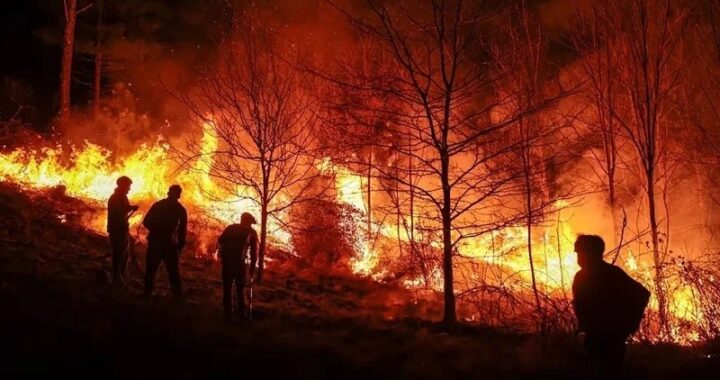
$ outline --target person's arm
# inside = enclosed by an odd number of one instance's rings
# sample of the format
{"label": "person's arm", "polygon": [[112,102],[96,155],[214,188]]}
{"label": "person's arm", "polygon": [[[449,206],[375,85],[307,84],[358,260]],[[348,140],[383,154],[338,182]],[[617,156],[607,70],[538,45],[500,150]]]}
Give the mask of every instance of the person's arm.
{"label": "person's arm", "polygon": [[107,222],[106,229],[108,233],[112,232],[112,230],[115,225],[115,204],[114,198],[115,197],[111,196],[108,201],[107,204]]}
{"label": "person's arm", "polygon": [[257,261],[257,233],[253,230],[251,230],[250,241],[250,279],[254,279]]}
{"label": "person's arm", "polygon": [[123,204],[124,214],[126,218],[128,218],[131,212],[139,210],[139,206],[130,204],[128,199],[126,195],[123,199]]}
{"label": "person's arm", "polygon": [[157,203],[153,204],[145,216],[143,220],[143,225],[148,231],[152,232],[156,224],[155,222],[157,210]]}
{"label": "person's arm", "polygon": [[218,240],[217,240],[219,248],[222,249],[225,244],[226,244],[227,240],[227,238],[228,228],[226,227],[218,238]]}
{"label": "person's arm", "polygon": [[180,209],[181,211],[180,219],[178,229],[178,248],[181,249],[183,248],[186,242],[187,226],[187,213],[184,207]]}
{"label": "person's arm", "polygon": [[228,237],[228,232],[229,226],[223,230],[223,231],[217,240],[218,248],[217,253],[219,258],[224,259],[226,252],[224,247],[226,246]]}

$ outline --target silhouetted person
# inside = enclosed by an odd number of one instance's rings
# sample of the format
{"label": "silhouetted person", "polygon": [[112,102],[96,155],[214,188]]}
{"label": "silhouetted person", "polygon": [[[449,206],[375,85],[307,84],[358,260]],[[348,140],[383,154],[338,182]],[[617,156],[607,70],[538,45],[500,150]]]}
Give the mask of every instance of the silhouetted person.
{"label": "silhouetted person", "polygon": [[578,321],[579,331],[585,332],[585,348],[591,360],[594,374],[599,379],[617,379],[622,377],[622,373],[626,347],[626,340],[639,328],[650,294],[648,290],[618,267],[603,261],[603,253],[605,249],[605,242],[597,235],[579,235],[575,243],[578,263],[581,269],[576,275],[573,282],[573,304]]}
{"label": "silhouetted person", "polygon": [[[244,289],[248,281],[252,281],[257,259],[257,233],[251,226],[257,222],[250,213],[243,213],[239,224],[232,224],[225,229],[218,240],[222,265],[223,295],[223,305],[227,322],[232,321],[232,290],[234,282],[237,294],[238,308],[237,312],[240,318],[245,317],[245,308]],[[248,249],[250,257],[248,268],[247,256]]]}
{"label": "silhouetted person", "polygon": [[153,289],[155,276],[161,262],[164,262],[172,290],[176,299],[182,300],[182,289],[179,268],[179,256],[185,244],[187,227],[187,213],[185,209],[179,202],[182,191],[180,185],[171,185],[166,198],[153,204],[144,219],[142,224],[149,230],[146,263],[145,288],[145,296],[151,296]]}
{"label": "silhouetted person", "polygon": [[120,176],[116,182],[117,186],[108,201],[107,206],[108,210],[107,223],[107,229],[112,251],[112,267],[113,285],[122,285],[127,268],[129,239],[129,224],[128,219],[131,213],[138,210],[139,206],[130,205],[127,195],[130,190],[132,182],[130,178],[126,176]]}

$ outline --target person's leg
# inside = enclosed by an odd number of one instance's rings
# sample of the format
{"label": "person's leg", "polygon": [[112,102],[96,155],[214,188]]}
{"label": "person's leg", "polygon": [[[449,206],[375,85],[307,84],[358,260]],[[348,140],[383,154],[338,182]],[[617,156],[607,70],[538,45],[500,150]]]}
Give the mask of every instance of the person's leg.
{"label": "person's leg", "polygon": [[607,356],[606,361],[608,378],[619,379],[624,379],[624,363],[626,351],[625,337],[616,337],[608,340],[607,349]]}
{"label": "person's leg", "polygon": [[130,237],[127,233],[123,235],[123,240],[120,252],[119,261],[119,268],[121,283],[123,283],[127,276],[127,268],[129,256],[129,251]]}
{"label": "person's leg", "polygon": [[111,247],[112,255],[112,282],[114,286],[118,283],[119,271],[119,253],[118,238],[116,234],[110,232],[109,239]]}
{"label": "person's leg", "polygon": [[150,242],[148,246],[146,257],[146,264],[145,283],[144,294],[149,297],[152,294],[154,285],[154,281],[156,273],[162,260],[162,254],[157,245]]}
{"label": "person's leg", "polygon": [[597,337],[588,337],[586,340],[586,348],[591,361],[593,376],[597,379],[623,379],[623,368],[625,352],[625,337],[619,337],[599,336]]}
{"label": "person's leg", "polygon": [[585,338],[584,344],[586,352],[588,356],[590,377],[592,379],[602,379],[603,355],[603,349],[601,339],[598,337],[588,334]]}
{"label": "person's leg", "polygon": [[238,315],[242,318],[246,318],[245,287],[245,278],[241,270],[235,273],[235,282],[237,295],[238,311]]}
{"label": "person's leg", "polygon": [[168,278],[171,286],[174,297],[178,300],[182,300],[182,296],[183,296],[181,280],[179,269],[179,256],[178,251],[168,246],[164,253],[164,261],[166,269],[168,274]]}
{"label": "person's leg", "polygon": [[113,285],[122,285],[125,272],[123,262],[126,262],[127,258],[127,244],[128,246],[127,234],[121,233],[113,233],[109,236],[112,252],[112,263]]}
{"label": "person's leg", "polygon": [[223,293],[223,307],[225,315],[226,322],[230,322],[232,319],[232,288],[234,277],[233,279],[232,273],[229,269],[229,265],[223,264],[222,271]]}

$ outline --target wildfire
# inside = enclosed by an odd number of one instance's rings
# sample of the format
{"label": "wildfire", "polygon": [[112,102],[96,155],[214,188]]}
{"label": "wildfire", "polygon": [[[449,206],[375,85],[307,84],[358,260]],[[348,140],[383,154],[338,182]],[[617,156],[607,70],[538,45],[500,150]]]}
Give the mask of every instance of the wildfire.
{"label": "wildfire", "polygon": [[[170,153],[170,145],[160,137],[154,144],[143,144],[133,153],[125,157],[114,158],[111,151],[100,146],[87,142],[81,147],[71,147],[68,156],[62,147],[34,150],[19,148],[7,154],[0,154],[0,180],[15,182],[31,188],[41,189],[63,186],[68,195],[96,202],[105,202],[114,191],[116,179],[123,174],[132,178],[133,184],[129,196],[132,202],[147,203],[164,198],[170,184],[177,183],[183,187],[183,202],[192,209],[197,209],[204,216],[221,224],[236,223],[241,212],[247,211],[259,215],[259,206],[252,200],[253,192],[249,189],[237,187],[232,195],[216,185],[206,169],[213,164],[213,153],[217,148],[217,140],[206,125],[201,142],[204,154],[194,163],[193,170],[180,172]],[[269,220],[269,231],[273,242],[287,249],[291,249],[290,234],[280,224]],[[95,221],[90,227],[104,234],[104,219]],[[138,212],[131,217],[130,223],[133,227],[141,222],[143,214]],[[201,243],[201,254],[205,254],[206,243]]]}
{"label": "wildfire", "polygon": [[[336,199],[339,202],[353,207],[361,213],[360,217],[373,218],[368,213],[364,196],[364,189],[366,185],[364,179],[343,166],[333,164],[331,158],[325,158],[316,165],[319,171],[327,175],[332,174],[335,178],[335,186],[337,194]],[[356,251],[356,255],[351,261],[353,273],[365,275],[373,275],[378,264],[378,254],[374,249],[369,238],[371,230],[364,233],[359,233],[354,236],[354,246]],[[366,225],[365,221],[361,220],[357,220],[356,225]],[[371,225],[375,222],[371,220]]]}
{"label": "wildfire", "polygon": [[[7,154],[0,154],[0,179],[39,189],[63,185],[69,195],[103,203],[114,190],[116,177],[127,175],[134,179],[130,198],[135,202],[149,202],[163,197],[170,183],[180,183],[184,189],[184,202],[204,215],[222,224],[233,223],[241,212],[259,213],[259,208],[252,198],[255,194],[249,189],[236,187],[232,193],[219,186],[209,173],[214,161],[213,152],[218,149],[218,140],[212,135],[212,125],[206,125],[201,141],[202,153],[189,171],[180,171],[171,158],[169,143],[160,138],[154,143],[142,145],[133,153],[125,157],[114,157],[113,152],[95,144],[87,143],[80,147],[71,147],[69,153],[60,147],[32,150],[21,147]],[[355,225],[368,226],[353,237],[356,255],[351,261],[353,273],[380,279],[387,272],[381,265],[383,256],[391,254],[384,245],[373,243],[381,240],[410,242],[410,234],[391,222],[378,222],[368,210],[365,196],[368,184],[366,178],[326,158],[315,165],[321,173],[335,176],[336,201],[351,206],[357,210]],[[558,217],[554,224],[537,230],[531,240],[534,254],[535,277],[542,292],[551,296],[568,297],[573,277],[578,269],[573,245],[576,235],[569,222]],[[474,238],[464,240],[457,248],[458,256],[464,258],[455,264],[461,267],[469,262],[483,263],[501,268],[506,275],[519,275],[526,288],[531,278],[527,248],[527,230],[521,226],[512,226]],[[674,287],[670,295],[670,310],[675,318],[691,324],[699,324],[702,314],[692,287],[679,285]],[[628,249],[623,266],[631,275],[646,284],[652,284],[652,266]],[[427,287],[442,290],[442,270],[438,267],[431,267],[427,278],[405,278],[404,285],[409,288]],[[273,243],[292,251],[290,234],[280,223],[270,220],[269,232]],[[699,340],[697,332],[673,329],[673,339],[684,344]],[[459,268],[457,279],[459,283],[472,281],[473,269]],[[92,228],[104,233],[104,219],[96,221]],[[129,222],[136,226],[142,219],[142,214],[134,214]],[[207,245],[201,245],[199,254],[207,254]],[[558,202],[556,214],[567,205]],[[434,242],[430,246],[439,250],[441,242]],[[650,308],[657,308],[657,300],[653,299]]]}
{"label": "wildfire", "polygon": [[[573,279],[579,268],[574,250],[574,242],[577,236],[568,220],[560,218],[560,212],[568,206],[565,201],[557,201],[555,209],[556,223],[542,228],[536,228],[539,232],[532,238],[533,260],[538,287],[544,294],[565,299],[570,296]],[[529,262],[527,229],[520,226],[510,226],[482,236],[463,240],[458,249],[458,255],[466,260],[456,262],[456,282],[461,283],[473,283],[473,268],[461,268],[472,262],[481,262],[501,268],[507,278],[516,274],[522,279],[515,287],[517,291],[527,291],[531,278]],[[338,202],[349,205],[360,211],[354,224],[365,226],[369,217],[372,229],[377,235],[372,239],[409,242],[410,234],[393,223],[385,221],[381,224],[367,214],[366,197],[367,183],[364,177],[326,158],[316,165],[322,173],[334,175]],[[375,247],[382,244],[372,244],[369,231],[363,231],[355,235],[356,256],[350,261],[354,273],[379,279],[383,277],[386,269],[381,266],[381,257],[392,253],[385,251],[377,252]],[[692,288],[686,285],[677,285],[670,294],[670,313],[680,324],[697,326],[703,317]],[[652,265],[644,258],[639,258],[629,249],[622,266],[630,275],[652,288]],[[443,290],[443,276],[440,267],[431,267],[428,277],[414,277],[405,279],[403,283],[406,288],[429,288],[439,291]],[[674,327],[671,332],[671,339],[682,344],[691,344],[701,339],[697,331]],[[658,310],[657,298],[653,293],[650,304],[650,310]],[[440,251],[441,244],[438,240],[430,245]]]}

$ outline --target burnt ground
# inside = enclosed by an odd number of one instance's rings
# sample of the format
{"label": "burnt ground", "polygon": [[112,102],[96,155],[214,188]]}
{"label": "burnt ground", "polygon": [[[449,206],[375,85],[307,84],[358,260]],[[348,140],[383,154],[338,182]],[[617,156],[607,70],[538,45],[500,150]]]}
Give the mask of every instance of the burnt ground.
{"label": "burnt ground", "polygon": [[[228,326],[221,318],[219,268],[212,260],[184,256],[181,263],[188,302],[179,306],[170,299],[163,270],[158,279],[158,295],[151,301],[140,297],[140,271],[131,265],[131,281],[126,290],[109,287],[106,274],[110,264],[106,238],[81,227],[96,210],[81,201],[51,192],[22,192],[11,185],[0,183],[0,378],[92,377],[113,379],[160,378],[401,378],[570,379],[583,378],[583,354],[572,337],[541,337],[474,325],[464,325],[449,333],[423,317],[436,316],[438,303],[392,285],[378,284],[365,279],[298,269],[287,263],[270,267],[265,285],[257,288],[255,315],[253,322]],[[637,379],[716,378],[720,363],[703,348],[690,349],[671,346],[632,345],[628,357],[629,372]]]}

